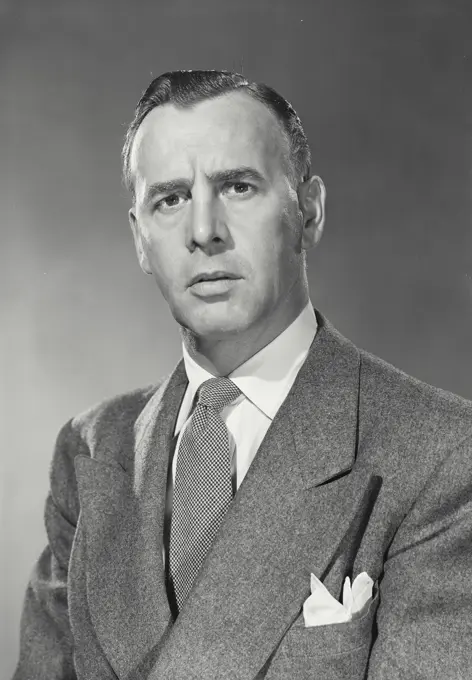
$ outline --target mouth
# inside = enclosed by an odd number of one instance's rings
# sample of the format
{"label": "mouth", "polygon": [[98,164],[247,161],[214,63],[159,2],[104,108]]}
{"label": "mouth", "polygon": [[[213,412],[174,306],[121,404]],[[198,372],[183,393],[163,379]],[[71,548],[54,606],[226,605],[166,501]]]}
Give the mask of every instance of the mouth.
{"label": "mouth", "polygon": [[209,301],[216,301],[226,299],[233,294],[233,290],[236,286],[241,277],[229,272],[221,271],[215,272],[207,272],[196,275],[191,281],[189,287],[192,294],[200,298]]}
{"label": "mouth", "polygon": [[191,279],[189,286],[192,286],[196,284],[209,281],[234,280],[241,278],[235,274],[230,272],[220,271],[216,271],[214,272],[205,272],[198,274]]}

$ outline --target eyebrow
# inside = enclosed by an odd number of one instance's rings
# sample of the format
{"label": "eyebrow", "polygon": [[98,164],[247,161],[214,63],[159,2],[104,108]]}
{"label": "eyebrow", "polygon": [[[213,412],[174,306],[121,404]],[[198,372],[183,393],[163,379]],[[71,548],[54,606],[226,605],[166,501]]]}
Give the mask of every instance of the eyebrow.
{"label": "eyebrow", "polygon": [[[220,171],[207,175],[207,179],[213,183],[237,182],[247,180],[252,180],[260,182],[265,182],[264,178],[262,174],[254,168],[247,166],[242,166],[236,168]],[[183,188],[191,186],[190,180],[186,178],[177,178],[171,180],[153,183],[148,188],[145,195],[145,202],[149,202],[157,195],[171,193]]]}

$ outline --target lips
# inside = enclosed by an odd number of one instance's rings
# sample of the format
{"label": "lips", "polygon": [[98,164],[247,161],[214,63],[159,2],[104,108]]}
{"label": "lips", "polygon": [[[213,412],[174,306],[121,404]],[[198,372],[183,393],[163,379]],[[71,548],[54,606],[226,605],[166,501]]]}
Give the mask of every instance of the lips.
{"label": "lips", "polygon": [[203,272],[196,275],[192,278],[189,285],[191,286],[197,283],[205,281],[212,281],[228,279],[236,279],[241,278],[235,274],[231,272],[221,271],[215,271],[213,272]]}

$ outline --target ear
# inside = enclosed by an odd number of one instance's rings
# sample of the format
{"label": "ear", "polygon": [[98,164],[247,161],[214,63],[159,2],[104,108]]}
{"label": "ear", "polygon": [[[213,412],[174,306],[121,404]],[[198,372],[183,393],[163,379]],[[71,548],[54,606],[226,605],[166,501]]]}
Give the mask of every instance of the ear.
{"label": "ear", "polygon": [[326,190],[323,182],[319,176],[313,176],[298,186],[298,193],[299,204],[303,217],[302,249],[307,250],[317,245],[322,235],[325,219],[325,210]]}
{"label": "ear", "polygon": [[147,274],[152,274],[152,270],[149,262],[143,237],[133,208],[131,208],[128,214],[129,222],[133,235],[137,255],[140,266],[143,272]]}

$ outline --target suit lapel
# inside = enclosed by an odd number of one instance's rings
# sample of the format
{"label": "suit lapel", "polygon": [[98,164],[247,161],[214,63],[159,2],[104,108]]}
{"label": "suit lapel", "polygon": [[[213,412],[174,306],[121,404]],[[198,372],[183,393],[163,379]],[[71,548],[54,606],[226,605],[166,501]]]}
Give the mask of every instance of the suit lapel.
{"label": "suit lapel", "polygon": [[175,421],[187,383],[183,362],[181,361],[171,376],[152,397],[135,423],[134,452],[130,452],[130,467],[126,471],[116,462],[109,463],[83,456],[76,457],[76,468],[86,542],[87,594],[92,622],[107,657],[118,677],[126,677],[165,632],[172,621],[165,586],[162,553],[163,525],[168,460]]}
{"label": "suit lapel", "polygon": [[354,464],[358,411],[359,353],[320,316],[320,326],[308,356],[288,396],[276,416],[226,516],[187,601],[170,633],[153,649],[142,669],[156,677],[175,680],[194,678],[205,680],[228,676],[240,680],[254,678],[276,648],[287,629],[299,614],[304,600],[309,594],[310,572],[323,577],[347,536],[368,508],[371,482],[365,474],[346,474]]}

